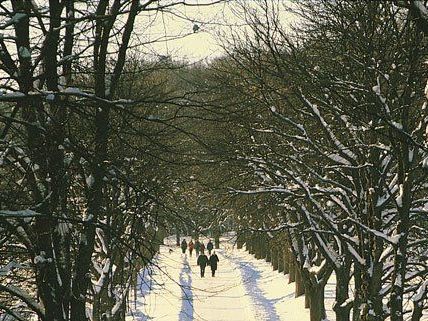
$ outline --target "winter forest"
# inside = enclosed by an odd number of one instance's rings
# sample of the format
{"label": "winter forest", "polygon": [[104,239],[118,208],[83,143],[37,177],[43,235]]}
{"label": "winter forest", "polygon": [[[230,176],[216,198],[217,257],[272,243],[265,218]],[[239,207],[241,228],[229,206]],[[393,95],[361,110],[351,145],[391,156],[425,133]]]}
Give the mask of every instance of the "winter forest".
{"label": "winter forest", "polygon": [[[301,321],[411,321],[428,320],[428,2],[424,0],[93,0],[0,0],[0,321],[141,321],[146,320]],[[217,275],[200,277],[196,258],[179,247],[181,240],[212,240],[220,258]],[[194,53],[209,47],[213,54],[192,58],[173,50],[174,42]],[[175,308],[176,316],[165,314]]]}

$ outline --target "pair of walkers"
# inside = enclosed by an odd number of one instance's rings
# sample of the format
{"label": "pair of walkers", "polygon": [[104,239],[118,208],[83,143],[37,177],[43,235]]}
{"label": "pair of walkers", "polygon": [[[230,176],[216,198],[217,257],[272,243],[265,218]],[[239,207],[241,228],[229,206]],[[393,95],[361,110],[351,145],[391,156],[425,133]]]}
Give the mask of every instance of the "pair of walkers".
{"label": "pair of walkers", "polygon": [[[194,246],[196,253],[197,258],[201,252],[202,254],[205,250],[205,246],[204,243],[199,241],[200,240],[196,240]],[[211,255],[211,251],[212,251],[214,247],[212,242],[210,239],[207,244],[206,249],[208,250],[208,254]]]}
{"label": "pair of walkers", "polygon": [[187,239],[183,239],[180,246],[183,254],[185,254],[187,247],[190,255],[191,257],[194,249],[196,250],[196,256],[198,256],[201,248],[201,245],[203,245],[203,243],[200,243],[199,240],[196,240],[195,243],[191,239],[188,244],[186,240]]}
{"label": "pair of walkers", "polygon": [[[189,250],[190,256],[192,256],[193,251],[195,247],[195,243],[194,245],[193,240],[190,240],[188,244],[186,240],[187,239],[183,239],[180,246],[183,254],[185,254],[187,247]],[[197,253],[198,256],[198,251],[196,251]],[[198,242],[197,240],[196,243]]]}
{"label": "pair of walkers", "polygon": [[197,263],[200,267],[201,277],[204,277],[205,273],[205,269],[207,265],[210,265],[213,278],[215,275],[215,271],[217,270],[217,266],[219,261],[218,257],[215,252],[214,250],[212,254],[209,258],[204,254],[203,250],[198,258]]}

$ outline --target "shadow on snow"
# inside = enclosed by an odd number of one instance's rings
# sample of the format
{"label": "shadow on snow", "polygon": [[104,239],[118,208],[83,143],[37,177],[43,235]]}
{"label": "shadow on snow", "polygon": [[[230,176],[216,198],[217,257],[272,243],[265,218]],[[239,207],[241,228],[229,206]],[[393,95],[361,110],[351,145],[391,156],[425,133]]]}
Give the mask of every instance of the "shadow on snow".
{"label": "shadow on snow", "polygon": [[132,316],[136,319],[134,320],[143,321],[150,320],[150,317],[144,313],[146,307],[146,303],[144,299],[145,299],[150,292],[156,287],[157,283],[153,280],[153,275],[156,274],[153,268],[144,268],[139,272],[138,277],[137,285],[139,296],[143,298],[143,301],[136,300],[132,303],[135,304],[134,309],[132,309]]}
{"label": "shadow on snow", "polygon": [[193,295],[191,287],[192,285],[191,271],[187,256],[186,254],[183,263],[183,267],[180,273],[179,279],[182,292],[182,304],[179,316],[179,321],[190,321],[194,319],[193,312]]}
{"label": "shadow on snow", "polygon": [[279,317],[274,306],[276,302],[282,299],[269,299],[265,297],[265,293],[263,291],[258,285],[261,278],[261,273],[255,267],[255,265],[249,262],[242,262],[230,256],[231,261],[238,267],[241,272],[244,284],[246,291],[257,306],[256,312],[263,311],[261,317],[267,320],[274,321],[280,321]]}

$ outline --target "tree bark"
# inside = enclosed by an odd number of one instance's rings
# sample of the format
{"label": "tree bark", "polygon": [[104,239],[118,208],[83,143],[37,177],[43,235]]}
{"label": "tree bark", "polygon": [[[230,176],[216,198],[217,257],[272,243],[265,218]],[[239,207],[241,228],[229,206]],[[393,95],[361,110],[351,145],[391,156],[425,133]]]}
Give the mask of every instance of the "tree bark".
{"label": "tree bark", "polygon": [[262,243],[260,234],[255,234],[255,258],[257,259],[261,259],[262,257]]}
{"label": "tree bark", "polygon": [[266,262],[272,262],[272,254],[271,250],[272,244],[273,243],[271,239],[268,237],[267,236],[266,243]]}
{"label": "tree bark", "polygon": [[309,291],[305,291],[305,309],[309,309],[310,307],[310,300],[308,292]]}
{"label": "tree bark", "polygon": [[275,245],[273,248],[272,246],[272,266],[274,271],[278,270],[278,251]]}
{"label": "tree bark", "polygon": [[295,264],[295,297],[298,297],[304,294],[305,294],[305,290],[301,272],[299,267],[298,264]]}
{"label": "tree bark", "polygon": [[249,254],[254,254],[255,252],[255,244],[254,235],[252,234],[250,234],[247,240],[247,251],[248,249]]}
{"label": "tree bark", "polygon": [[336,295],[335,293],[336,301],[333,307],[334,312],[335,310],[336,317],[336,321],[350,321],[350,313],[352,306],[351,302],[347,303],[349,296],[349,291],[350,273],[349,269],[342,269],[340,270],[336,270]]}
{"label": "tree bark", "polygon": [[281,248],[279,248],[277,253],[278,261],[278,272],[282,273],[284,270],[284,260],[283,249]]}
{"label": "tree bark", "polygon": [[289,283],[291,283],[295,281],[295,267],[296,269],[295,264],[293,258],[289,257]]}
{"label": "tree bark", "polygon": [[287,244],[283,250],[283,254],[282,252],[283,257],[284,267],[284,274],[289,274],[289,250]]}
{"label": "tree bark", "polygon": [[324,303],[324,286],[321,286],[317,287],[312,287],[309,292],[310,314],[310,321],[320,321],[325,319],[326,315]]}
{"label": "tree bark", "polygon": [[245,238],[243,232],[238,232],[237,239],[237,249],[242,249],[245,242]]}
{"label": "tree bark", "polygon": [[180,246],[181,242],[180,238],[181,238],[180,234],[180,230],[178,226],[177,225],[175,229],[176,231],[176,246]]}

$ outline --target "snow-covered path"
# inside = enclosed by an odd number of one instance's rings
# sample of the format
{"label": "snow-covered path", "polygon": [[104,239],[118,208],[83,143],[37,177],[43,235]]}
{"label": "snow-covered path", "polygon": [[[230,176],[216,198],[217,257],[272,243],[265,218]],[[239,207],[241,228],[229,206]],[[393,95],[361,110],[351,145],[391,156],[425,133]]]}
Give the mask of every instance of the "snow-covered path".
{"label": "snow-covered path", "polygon": [[[157,264],[160,269],[154,268],[151,273],[146,271],[142,277],[141,284],[135,305],[125,321],[163,320],[168,321],[253,321],[257,320],[282,321],[302,321],[309,320],[309,311],[304,308],[304,297],[294,298],[294,284],[288,284],[288,276],[282,274],[272,270],[270,264],[262,260],[257,260],[246,252],[242,250],[235,250],[227,239],[223,239],[221,249],[216,251],[220,259],[219,268],[215,277],[211,277],[211,270],[207,268],[204,279],[200,277],[200,270],[196,263],[195,252],[191,258],[188,252],[184,256],[179,248],[175,247],[175,240],[167,240],[171,243],[163,246],[157,259]],[[174,252],[169,252],[170,247]]]}

